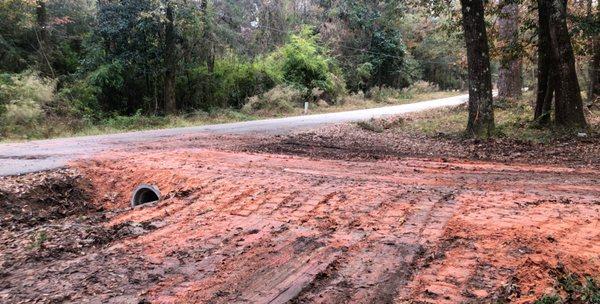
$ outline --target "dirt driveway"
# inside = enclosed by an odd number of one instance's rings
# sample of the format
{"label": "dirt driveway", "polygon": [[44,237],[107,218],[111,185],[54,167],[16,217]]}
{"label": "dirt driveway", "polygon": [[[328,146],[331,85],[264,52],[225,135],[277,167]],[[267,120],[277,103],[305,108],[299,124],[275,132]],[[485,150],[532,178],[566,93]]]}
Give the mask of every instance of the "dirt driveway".
{"label": "dirt driveway", "polygon": [[[597,276],[600,272],[600,171],[596,168],[570,168],[557,165],[510,165],[499,163],[411,157],[365,161],[340,160],[214,149],[207,137],[201,146],[164,147],[148,145],[138,153],[114,152],[76,165],[77,171],[66,172],[73,184],[90,179],[94,189],[86,194],[74,193],[55,204],[82,197],[93,206],[78,213],[61,216],[38,216],[37,223],[25,218],[11,226],[4,226],[0,235],[0,301],[4,303],[33,302],[152,303],[411,303],[507,302],[530,303],[544,294],[556,292],[556,274],[569,273]],[[140,182],[156,184],[166,196],[162,202],[133,209],[128,207],[130,191]],[[33,189],[16,186],[24,180],[3,178],[0,194],[29,198],[53,191],[51,186]],[[32,174],[30,184],[49,182],[47,177]]]}

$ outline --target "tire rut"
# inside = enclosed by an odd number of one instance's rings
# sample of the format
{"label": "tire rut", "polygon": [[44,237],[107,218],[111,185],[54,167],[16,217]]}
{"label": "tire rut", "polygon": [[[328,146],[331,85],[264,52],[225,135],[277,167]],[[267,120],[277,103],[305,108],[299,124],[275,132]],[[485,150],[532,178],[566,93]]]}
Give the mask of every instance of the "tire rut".
{"label": "tire rut", "polygon": [[[444,191],[437,200],[426,200],[416,201],[400,227],[393,229],[392,233],[385,233],[385,237],[377,235],[377,231],[366,235],[355,244],[349,244],[348,249],[340,254],[335,263],[330,263],[330,267],[319,273],[312,282],[290,302],[295,303],[315,302],[319,303],[338,302],[369,303],[391,303],[402,294],[402,290],[410,281],[416,269],[416,262],[418,258],[422,257],[441,235],[444,227],[459,205],[455,199],[457,193],[453,191]],[[386,204],[388,209],[394,208],[395,204]]]}

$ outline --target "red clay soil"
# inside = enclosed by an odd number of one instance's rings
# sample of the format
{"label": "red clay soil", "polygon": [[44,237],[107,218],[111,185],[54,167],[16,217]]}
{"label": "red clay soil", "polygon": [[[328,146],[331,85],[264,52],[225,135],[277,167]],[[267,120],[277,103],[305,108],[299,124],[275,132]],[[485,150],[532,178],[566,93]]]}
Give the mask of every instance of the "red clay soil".
{"label": "red clay soil", "polygon": [[[224,142],[212,143],[152,146],[135,153],[116,151],[74,166],[95,185],[89,193],[98,211],[52,219],[33,227],[24,225],[3,229],[0,235],[0,302],[187,303],[482,303],[497,302],[531,303],[543,294],[553,293],[555,269],[597,277],[600,273],[600,170],[596,167],[569,168],[558,165],[511,165],[494,162],[421,158],[400,158],[371,161],[340,160],[258,153],[224,151],[206,147]],[[129,209],[129,195],[138,183],[156,184],[165,196],[161,202]],[[0,192],[9,193],[13,179],[0,180]]]}

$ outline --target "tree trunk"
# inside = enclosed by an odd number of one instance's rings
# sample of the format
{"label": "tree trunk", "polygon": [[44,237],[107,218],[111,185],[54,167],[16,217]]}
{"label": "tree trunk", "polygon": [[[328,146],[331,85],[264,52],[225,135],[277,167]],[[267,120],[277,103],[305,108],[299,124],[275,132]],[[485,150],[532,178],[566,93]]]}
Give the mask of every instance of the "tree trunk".
{"label": "tree trunk", "polygon": [[36,20],[38,25],[39,33],[39,40],[42,44],[43,43],[47,41],[47,16],[46,5],[45,0],[37,0],[36,3]]}
{"label": "tree trunk", "polygon": [[48,22],[46,4],[46,0],[36,0],[36,19],[37,25],[36,36],[38,44],[39,62],[40,69],[44,74],[49,75],[53,78],[55,78],[55,74],[49,59],[48,48]]}
{"label": "tree trunk", "polygon": [[554,92],[554,78],[551,78],[553,57],[552,52],[549,51],[551,46],[549,27],[549,13],[547,0],[538,0],[538,47],[537,51],[538,55],[537,76],[537,91],[536,104],[534,118],[539,124],[548,124],[550,121],[550,114]]}
{"label": "tree trunk", "polygon": [[462,14],[463,18],[462,22],[467,50],[468,67],[469,87],[469,110],[467,132],[470,135],[476,137],[491,137],[494,129],[494,120],[489,49],[484,19],[484,11],[483,0],[461,0]]}
{"label": "tree trunk", "polygon": [[[600,35],[596,34],[591,39],[591,60],[589,64],[589,73],[588,98],[588,102],[593,103],[600,99]],[[592,0],[588,0],[587,6],[588,14],[588,18],[593,18]],[[596,6],[597,14],[600,14],[600,3],[597,3]]]}
{"label": "tree trunk", "polygon": [[497,84],[498,90],[498,97],[502,99],[517,99],[521,97],[522,89],[522,76],[521,78],[522,69],[521,50],[519,40],[519,5],[512,0],[503,0],[499,3],[501,10],[500,17],[498,22],[499,26],[499,43],[501,48],[500,67],[498,73],[498,80]]}
{"label": "tree trunk", "polygon": [[583,104],[576,72],[575,63],[575,59],[566,20],[567,15],[566,10],[567,0],[544,0],[549,2],[548,6],[549,10],[549,29],[553,55],[556,60],[557,66],[551,68],[556,68],[557,72],[558,83],[556,88],[555,109],[555,122],[557,124],[569,127],[586,127],[586,122],[583,110]]}
{"label": "tree trunk", "polygon": [[165,31],[165,47],[164,54],[165,68],[164,91],[164,101],[166,114],[175,114],[177,111],[175,93],[176,62],[175,53],[176,43],[175,38],[174,19],[173,8],[170,0],[166,4],[166,17],[167,21]]}
{"label": "tree trunk", "polygon": [[589,77],[588,100],[591,103],[598,102],[598,99],[600,99],[600,37],[597,36],[593,38],[593,55],[592,59],[590,63],[589,73]]}
{"label": "tree trunk", "polygon": [[202,0],[201,5],[201,9],[203,16],[204,29],[203,36],[203,40],[204,44],[203,51],[204,62],[206,63],[207,67],[209,73],[212,74],[214,70],[214,50],[213,27],[210,13],[208,9],[208,0]]}

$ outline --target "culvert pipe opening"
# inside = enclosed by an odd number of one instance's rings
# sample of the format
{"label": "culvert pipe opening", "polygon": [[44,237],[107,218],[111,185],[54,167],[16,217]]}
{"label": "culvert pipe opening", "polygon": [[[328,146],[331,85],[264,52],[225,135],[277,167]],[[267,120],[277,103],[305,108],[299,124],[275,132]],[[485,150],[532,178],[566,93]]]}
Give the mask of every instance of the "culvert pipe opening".
{"label": "culvert pipe opening", "polygon": [[152,185],[145,184],[141,184],[134,190],[132,195],[131,202],[132,207],[133,207],[149,203],[158,201],[162,198],[159,190],[156,186]]}

